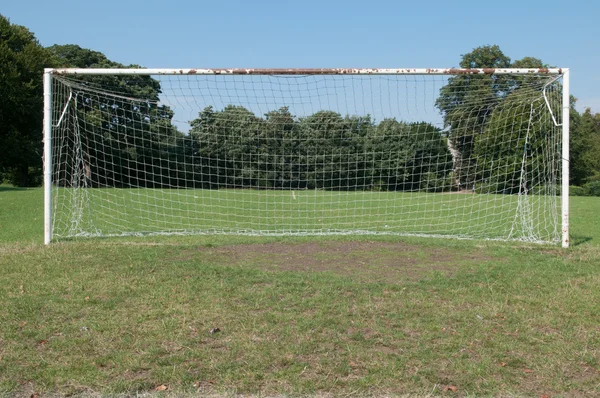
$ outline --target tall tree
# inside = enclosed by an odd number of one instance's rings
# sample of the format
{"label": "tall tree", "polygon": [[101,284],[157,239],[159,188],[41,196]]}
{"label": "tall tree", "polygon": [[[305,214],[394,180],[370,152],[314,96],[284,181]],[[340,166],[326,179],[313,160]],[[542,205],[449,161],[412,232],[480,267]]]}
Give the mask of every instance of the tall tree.
{"label": "tall tree", "polygon": [[444,186],[445,181],[452,164],[451,155],[446,142],[439,129],[434,126],[424,122],[418,123],[409,123],[399,122],[394,119],[385,119],[372,129],[366,141],[365,152],[371,154],[368,164],[373,188],[380,190],[428,190],[428,191],[449,189],[449,186]]}
{"label": "tall tree", "polygon": [[[98,76],[84,75],[73,79],[68,76],[59,76],[71,89],[79,122],[83,127],[85,153],[78,155],[84,158],[83,162],[62,161],[63,169],[59,172],[68,177],[56,176],[66,185],[74,184],[73,176],[80,174],[74,168],[87,168],[91,186],[144,187],[187,186],[188,163],[186,158],[192,150],[183,145],[183,136],[171,122],[174,114],[168,106],[159,104],[161,89],[159,81],[149,76],[133,75],[102,75]],[[139,68],[138,64],[126,66],[110,60],[102,53],[71,44],[48,47],[61,67],[96,68]],[[68,156],[78,149],[71,145],[72,141],[64,141],[72,147],[62,149],[63,156]],[[102,89],[102,93],[97,92],[98,87]]]}
{"label": "tall tree", "polygon": [[[478,166],[474,177],[483,191],[487,193],[508,193],[529,192],[536,187],[544,184],[553,177],[544,173],[550,173],[555,167],[546,167],[549,161],[560,162],[560,159],[553,159],[548,157],[548,150],[558,138],[550,134],[554,129],[553,122],[542,113],[534,111],[536,107],[545,106],[544,99],[540,93],[529,91],[525,93],[515,91],[494,109],[492,115],[483,132],[475,137],[473,159]],[[559,103],[555,97],[551,102],[555,105]],[[554,111],[561,111],[558,107]],[[554,134],[561,134],[556,130]]]}
{"label": "tall tree", "polygon": [[38,185],[41,181],[41,172],[43,101],[43,69],[52,65],[51,55],[39,43],[32,32],[25,27],[11,23],[9,19],[0,14],[0,173],[5,175],[15,184],[21,186]]}
{"label": "tall tree", "polygon": [[[463,74],[449,78],[447,84],[442,88],[436,105],[443,115],[445,126],[448,130],[448,136],[451,146],[455,149],[454,170],[459,181],[464,186],[471,186],[477,177],[476,157],[473,153],[478,136],[484,134],[487,124],[492,116],[494,109],[513,93],[532,78],[527,76],[520,77],[490,74],[480,75]],[[503,53],[498,45],[489,45],[476,48],[471,52],[463,55],[460,64],[461,68],[537,68],[548,67],[541,60],[531,57],[526,57],[511,63],[511,59]]]}
{"label": "tall tree", "polygon": [[[470,75],[466,74],[449,78],[447,85],[442,88],[436,104],[443,114],[445,127],[449,129],[449,139],[458,156],[455,160],[455,172],[461,184],[471,185],[474,165],[471,158],[476,135],[481,133],[494,108],[497,104],[501,95],[497,81],[497,76],[489,75]],[[471,52],[463,55],[460,64],[460,68],[506,68],[510,66],[510,58],[505,55],[497,45],[478,47]]]}
{"label": "tall tree", "polygon": [[594,113],[588,108],[580,115],[576,115],[576,121],[572,125],[571,133],[570,170],[571,184],[580,186],[588,182],[600,180],[600,113]]}
{"label": "tall tree", "polygon": [[259,186],[271,188],[299,188],[301,177],[306,168],[302,165],[304,157],[300,151],[302,141],[295,116],[291,114],[288,107],[283,107],[279,109],[266,113],[260,140],[258,159],[258,166],[260,178]]}
{"label": "tall tree", "polygon": [[211,105],[199,113],[199,117],[191,121],[190,135],[194,140],[194,162],[196,173],[201,179],[198,183],[205,188],[228,187],[259,187],[263,179],[260,175],[259,159],[263,159],[265,142],[262,138],[266,122],[247,109],[241,106],[228,105],[221,111],[214,111]]}
{"label": "tall tree", "polygon": [[300,133],[303,139],[299,151],[303,156],[305,167],[305,178],[306,188],[345,190],[363,189],[365,185],[364,177],[365,171],[363,165],[365,161],[364,156],[360,154],[365,143],[365,139],[373,125],[370,116],[349,116],[343,117],[337,112],[322,110],[311,115],[300,119],[299,124]]}

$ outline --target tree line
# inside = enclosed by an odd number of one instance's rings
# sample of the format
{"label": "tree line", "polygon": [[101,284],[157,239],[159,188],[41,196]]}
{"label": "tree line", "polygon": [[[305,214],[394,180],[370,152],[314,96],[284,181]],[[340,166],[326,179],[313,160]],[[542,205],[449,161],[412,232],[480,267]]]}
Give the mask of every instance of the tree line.
{"label": "tree line", "polygon": [[203,188],[228,187],[247,187],[285,189],[374,190],[442,190],[451,188],[446,176],[453,163],[445,139],[438,128],[426,123],[404,123],[390,118],[375,124],[369,116],[344,116],[332,111],[319,111],[307,117],[297,118],[285,107],[267,113],[263,119],[242,107],[229,105],[218,112],[207,106],[192,123],[191,136],[194,147],[191,154],[198,160],[192,162],[195,174],[200,176],[200,183]]}
{"label": "tree line", "polygon": [[[259,117],[242,106],[229,105],[220,110],[207,106],[190,122],[191,128],[187,135],[179,131],[172,124],[173,113],[168,107],[147,102],[100,95],[86,88],[75,92],[77,106],[67,110],[75,115],[82,132],[80,141],[60,138],[61,129],[55,130],[60,147],[54,149],[60,158],[53,178],[60,186],[175,188],[325,189],[330,190],[419,190],[438,191],[451,189],[452,185],[447,173],[452,169],[452,158],[445,138],[439,128],[427,123],[404,123],[390,118],[377,123],[368,116],[344,116],[332,111],[319,111],[307,117],[295,117],[286,106]],[[129,83],[130,90],[137,91],[147,84],[141,80],[133,86]],[[71,134],[71,129],[66,127],[66,134]]]}
{"label": "tree line", "polygon": [[[508,129],[499,115],[505,110],[518,108],[526,103],[519,95],[522,80],[514,79],[503,87],[497,77],[487,76],[455,76],[442,88],[436,104],[442,115],[445,127],[443,131],[427,123],[406,123],[400,120],[388,119],[376,122],[367,115],[342,115],[325,109],[305,117],[294,117],[288,108],[275,109],[265,115],[255,115],[243,107],[231,105],[220,109],[204,108],[192,122],[190,133],[182,133],[173,125],[173,111],[166,105],[156,105],[161,92],[160,82],[147,76],[95,76],[86,78],[90,86],[107,85],[127,97],[146,98],[147,102],[117,104],[113,101],[82,90],[76,107],[68,110],[82,117],[91,136],[101,137],[101,145],[91,146],[78,163],[64,152],[66,168],[55,179],[64,185],[74,184],[74,176],[92,175],[96,186],[132,186],[233,187],[322,189],[445,190],[485,183],[490,191],[506,191],[506,185],[492,165],[502,157],[513,157],[516,165],[524,152],[522,146],[515,149],[505,148],[502,140],[493,139],[499,134],[521,129],[526,121],[515,117]],[[135,65],[123,65],[108,59],[101,53],[72,44],[43,47],[26,27],[13,24],[0,14],[0,179],[18,186],[36,186],[41,184],[42,158],[42,75],[44,67],[112,68],[139,67]],[[594,194],[596,185],[600,186],[600,115],[588,110],[580,114],[575,109],[574,97],[571,104],[571,184],[583,187],[573,192]],[[547,67],[541,60],[529,56],[513,62],[496,46],[481,46],[461,56],[460,68]],[[534,163],[535,145],[543,145],[543,137],[537,137],[525,150],[527,161]],[[514,168],[501,171],[515,181],[521,170]],[[101,112],[97,106],[98,100],[111,107],[111,112]],[[475,79],[479,79],[477,90],[465,88]],[[476,113],[469,109],[474,100],[481,105]],[[141,141],[149,144],[142,147],[136,144]],[[519,189],[514,183],[508,191]]]}

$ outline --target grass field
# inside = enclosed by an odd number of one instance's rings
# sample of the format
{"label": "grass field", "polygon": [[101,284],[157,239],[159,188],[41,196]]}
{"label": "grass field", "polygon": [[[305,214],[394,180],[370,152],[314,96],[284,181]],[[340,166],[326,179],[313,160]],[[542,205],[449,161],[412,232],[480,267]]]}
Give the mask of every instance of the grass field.
{"label": "grass field", "polygon": [[589,397],[600,395],[600,198],[573,197],[571,209],[571,246],[567,251],[555,246],[501,242],[383,236],[289,237],[199,236],[100,238],[60,242],[47,247],[42,246],[42,190],[0,187],[0,395],[95,395],[149,393],[158,395],[205,394],[356,396],[368,395]]}
{"label": "grass field", "polygon": [[213,190],[191,189],[86,189],[54,188],[55,216],[54,230],[57,240],[66,237],[174,233],[188,234],[201,233],[246,233],[274,235],[291,234],[349,234],[359,232],[371,234],[428,235],[507,239],[542,242],[560,241],[560,204],[556,197],[533,195],[528,196],[460,193],[393,192],[301,190],[296,191],[282,190],[227,189]]}

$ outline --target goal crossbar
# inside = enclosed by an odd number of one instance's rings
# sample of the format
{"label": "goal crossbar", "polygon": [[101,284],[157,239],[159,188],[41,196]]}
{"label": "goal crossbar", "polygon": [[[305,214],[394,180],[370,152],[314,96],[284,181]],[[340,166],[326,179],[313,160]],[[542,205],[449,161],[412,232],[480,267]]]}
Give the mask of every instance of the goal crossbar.
{"label": "goal crossbar", "polygon": [[63,74],[96,75],[227,75],[503,75],[507,74],[520,75],[546,74],[553,75],[559,75],[567,73],[569,69],[561,68],[214,68],[210,69],[192,68],[182,69],[170,68],[69,68],[49,68],[44,72],[59,75]]}

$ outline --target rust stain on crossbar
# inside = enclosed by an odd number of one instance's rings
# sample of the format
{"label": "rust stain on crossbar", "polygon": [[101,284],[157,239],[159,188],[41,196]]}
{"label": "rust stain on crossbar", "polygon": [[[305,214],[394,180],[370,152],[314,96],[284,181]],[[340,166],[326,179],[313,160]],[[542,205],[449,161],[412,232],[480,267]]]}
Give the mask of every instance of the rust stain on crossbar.
{"label": "rust stain on crossbar", "polygon": [[155,69],[151,68],[145,69],[87,69],[66,68],[62,69],[47,69],[53,74],[61,75],[72,74],[100,74],[149,75],[273,75],[367,75],[371,74],[378,75],[424,74],[439,75],[484,75],[516,73],[520,74],[563,74],[563,69],[537,68],[509,69],[491,68],[470,69],[458,68],[429,68],[425,69],[421,68],[227,68],[205,69]]}
{"label": "rust stain on crossbar", "polygon": [[[219,69],[204,69],[202,73],[248,75],[263,75],[267,74],[278,75],[318,75],[355,74],[414,74],[418,73],[431,74],[449,74],[453,75],[462,74],[486,74],[509,73],[508,69],[487,68],[475,69],[452,68],[446,69],[435,69],[429,68],[424,70],[416,69],[397,69],[375,68],[271,68],[273,69],[265,68],[234,68],[230,69],[223,68]],[[550,73],[550,69],[546,68],[529,69],[527,73],[536,74],[546,74]],[[180,74],[198,74],[198,69],[191,69],[189,70],[180,70]]]}
{"label": "rust stain on crossbar", "polygon": [[[473,69],[469,69],[451,68],[452,69],[443,70],[443,74],[487,74],[489,75],[499,73],[505,73],[509,71],[503,69],[489,68]],[[546,74],[550,73],[550,68],[538,68],[534,69],[528,70],[528,73],[535,74]],[[439,73],[439,70],[431,70],[430,74],[431,73]],[[559,70],[559,73],[562,74],[562,70]]]}

